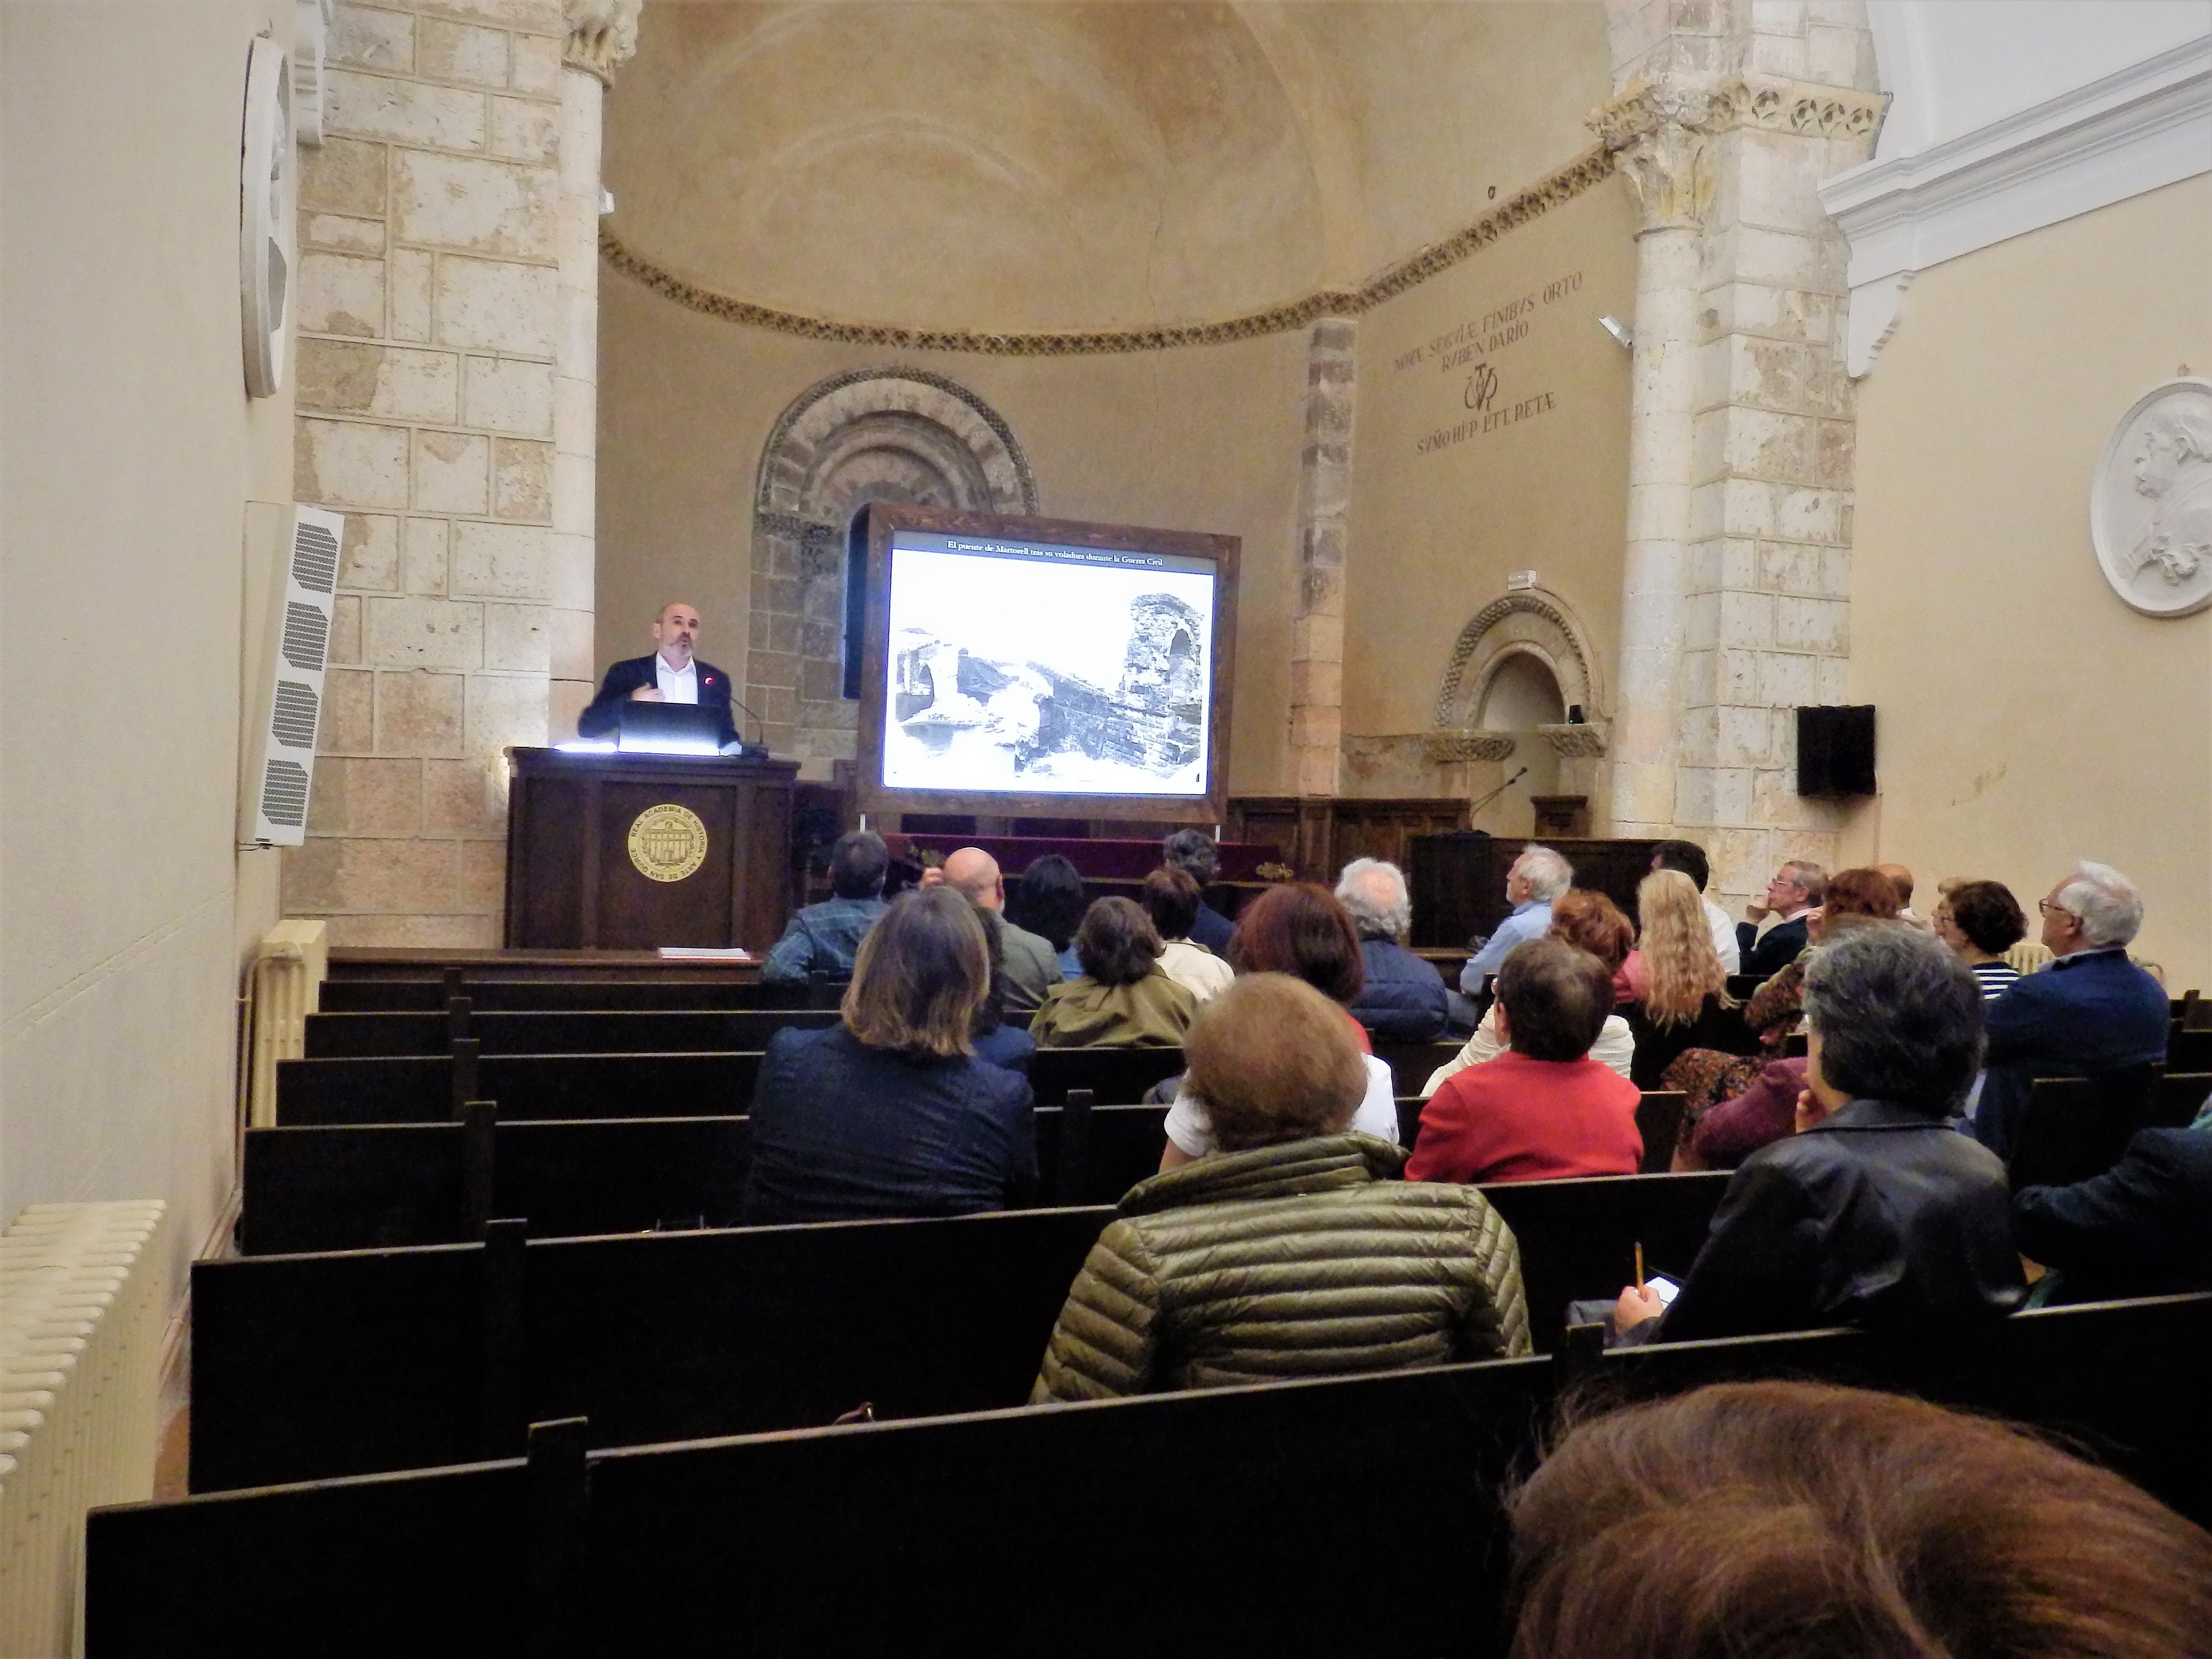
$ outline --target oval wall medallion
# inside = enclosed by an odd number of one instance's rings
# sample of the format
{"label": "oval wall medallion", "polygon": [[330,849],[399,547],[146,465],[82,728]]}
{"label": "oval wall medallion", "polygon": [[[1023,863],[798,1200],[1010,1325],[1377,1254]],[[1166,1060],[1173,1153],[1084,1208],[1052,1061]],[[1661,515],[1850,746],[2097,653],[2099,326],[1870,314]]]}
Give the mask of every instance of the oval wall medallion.
{"label": "oval wall medallion", "polygon": [[2124,602],[2146,614],[2164,617],[2186,616],[2212,603],[2212,380],[2193,377],[2166,382],[2140,399],[2127,411],[2106,447],[2093,484],[2090,513],[2093,544],[2106,578]]}
{"label": "oval wall medallion", "polygon": [[632,823],[627,838],[628,853],[635,867],[649,879],[666,883],[680,881],[690,877],[702,865],[709,842],[704,824],[697,815],[678,804],[663,804],[646,808]]}

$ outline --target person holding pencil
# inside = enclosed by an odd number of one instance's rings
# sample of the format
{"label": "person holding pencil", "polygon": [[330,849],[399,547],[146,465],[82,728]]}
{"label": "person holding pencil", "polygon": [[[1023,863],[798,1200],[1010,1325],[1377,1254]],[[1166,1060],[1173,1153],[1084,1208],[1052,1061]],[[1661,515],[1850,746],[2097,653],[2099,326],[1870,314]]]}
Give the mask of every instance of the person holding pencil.
{"label": "person holding pencil", "polygon": [[1705,1243],[1670,1305],[1646,1279],[1639,1248],[1634,1283],[1618,1297],[1613,1321],[1621,1341],[1689,1340],[1856,1324],[1917,1330],[1950,1329],[2014,1311],[2027,1295],[2020,1261],[2011,1245],[2004,1166],[1947,1121],[1973,1078],[1981,1050],[1982,996],[1971,975],[1938,941],[1915,931],[1883,928],[1856,931],[1827,948],[1805,974],[1805,1009],[1810,1029],[1807,1090],[1797,1104],[1796,1134],[1753,1154],[1731,1178]]}

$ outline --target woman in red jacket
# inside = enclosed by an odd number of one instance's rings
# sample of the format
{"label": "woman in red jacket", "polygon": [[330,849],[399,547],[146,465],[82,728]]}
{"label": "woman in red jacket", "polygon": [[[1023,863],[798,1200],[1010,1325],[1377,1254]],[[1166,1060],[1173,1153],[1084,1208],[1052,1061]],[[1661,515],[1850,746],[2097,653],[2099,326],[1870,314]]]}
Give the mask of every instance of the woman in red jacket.
{"label": "woman in red jacket", "polygon": [[1406,1172],[1407,1179],[1462,1183],[1636,1173],[1644,1149],[1636,1122],[1638,1089],[1588,1053],[1613,1007],[1613,975],[1601,960],[1554,937],[1524,942],[1507,958],[1498,977],[1498,999],[1510,1052],[1447,1079],[1423,1109],[1418,1139]]}

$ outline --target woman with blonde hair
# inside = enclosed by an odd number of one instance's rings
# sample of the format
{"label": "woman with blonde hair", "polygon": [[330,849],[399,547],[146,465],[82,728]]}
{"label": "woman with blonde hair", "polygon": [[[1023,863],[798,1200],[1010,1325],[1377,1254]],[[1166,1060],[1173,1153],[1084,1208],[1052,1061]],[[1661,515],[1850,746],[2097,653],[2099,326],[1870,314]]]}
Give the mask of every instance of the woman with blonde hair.
{"label": "woman with blonde hair", "polygon": [[990,951],[975,907],[957,890],[941,884],[898,897],[862,939],[837,1026],[783,1030],[769,1040],[750,1107],[750,1160],[741,1213],[748,1224],[965,1213],[1017,1207],[1033,1193],[1037,1176],[1032,1088],[1024,1077],[977,1058],[972,1033],[990,989]]}
{"label": "woman with blonde hair", "polygon": [[1726,973],[1716,951],[1698,889],[1689,877],[1676,870],[1660,869],[1646,876],[1638,887],[1643,997],[1624,1010],[1637,1043],[1630,1076],[1641,1090],[1656,1090],[1668,1065],[1684,1050],[1699,1048],[1742,1053],[1748,1034],[1725,990]]}

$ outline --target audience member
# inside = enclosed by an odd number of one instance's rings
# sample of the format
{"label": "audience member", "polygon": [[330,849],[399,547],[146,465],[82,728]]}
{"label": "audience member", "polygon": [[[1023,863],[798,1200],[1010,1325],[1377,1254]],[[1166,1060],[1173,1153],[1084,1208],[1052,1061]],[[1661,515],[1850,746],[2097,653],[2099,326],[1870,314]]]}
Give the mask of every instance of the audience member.
{"label": "audience member", "polygon": [[2163,1062],[2166,1057],[2170,1016],[2168,999],[2159,981],[2129,959],[2126,948],[2140,928],[2143,908],[2137,890],[2110,866],[2083,861],[2040,902],[2043,942],[2057,957],[2044,971],[2024,976],[1989,1006],[1986,1079],[1973,1121],[1975,1136],[2003,1159],[2011,1156],[2033,1081],[2039,1077],[2100,1077]]}
{"label": "audience member", "polygon": [[1037,934],[1014,925],[1005,916],[1006,890],[1000,868],[991,854],[973,847],[957,849],[945,860],[940,878],[974,902],[981,914],[987,930],[996,939],[1003,963],[999,997],[1004,1012],[1030,1012],[1040,1006],[1049,987],[1065,978],[1057,958],[1057,948]]}
{"label": "audience member", "polygon": [[2014,1194],[2012,1207],[2014,1238],[2023,1255],[2052,1271],[2036,1286],[2039,1303],[2084,1302],[2212,1290],[2212,1101],[2190,1127],[2139,1130],[2117,1166],[2089,1180],[2065,1187],[2030,1187]]}
{"label": "audience member", "polygon": [[1655,848],[1650,869],[1674,869],[1689,877],[1698,889],[1716,951],[1726,974],[1734,975],[1740,971],[1741,951],[1735,926],[1725,910],[1705,895],[1710,881],[1710,864],[1705,850],[1695,843],[1681,840],[1662,840]]}
{"label": "audience member", "polygon": [[1500,971],[1494,1011],[1511,1051],[1446,1079],[1423,1109],[1416,1143],[1405,1172],[1408,1180],[1473,1182],[1632,1174],[1639,1168],[1644,1146],[1635,1118],[1641,1097],[1633,1085],[1589,1056],[1590,1047],[1612,1012],[1613,983],[1604,962],[1560,939],[1547,936],[1516,948]]}
{"label": "audience member", "polygon": [[1159,965],[1164,945],[1144,910],[1130,899],[1115,896],[1097,900],[1086,913],[1073,942],[1080,969],[1079,975],[1053,988],[1030,1024],[1030,1033],[1040,1048],[1131,1048],[1180,1046],[1198,1005],[1193,993],[1168,976]]}
{"label": "audience member", "polygon": [[1201,890],[1201,902],[1189,932],[1189,939],[1218,956],[1225,956],[1237,925],[1212,908],[1203,899],[1203,890],[1214,882],[1218,873],[1218,844],[1211,836],[1200,830],[1186,828],[1172,832],[1163,840],[1163,860],[1170,867],[1180,868],[1190,876]]}
{"label": "audience member", "polygon": [[1334,896],[1353,919],[1365,980],[1350,1010],[1375,1038],[1388,1042],[1429,1042],[1443,1036],[1449,1018],[1449,991],[1437,967],[1405,947],[1401,942],[1411,926],[1411,900],[1403,875],[1395,864],[1364,857],[1344,866]]}
{"label": "audience member", "polygon": [[1224,960],[1188,937],[1202,902],[1197,882],[1185,871],[1170,865],[1151,873],[1143,884],[1139,900],[1163,942],[1162,969],[1171,978],[1188,990],[1201,1006],[1227,988],[1234,978],[1234,971]]}
{"label": "audience member", "polygon": [[1898,896],[1897,919],[1923,931],[1930,931],[1930,921],[1916,914],[1911,908],[1916,884],[1911,869],[1900,864],[1886,863],[1872,867],[1890,882]]}
{"label": "audience member", "polygon": [[1008,1024],[1004,1018],[1009,991],[1003,953],[1003,933],[994,913],[977,907],[977,919],[984,932],[988,951],[989,990],[970,1027],[971,1048],[978,1058],[1027,1077],[1036,1046],[1025,1024]]}
{"label": "audience member", "polygon": [[2000,882],[1972,879],[1948,887],[1935,908],[1932,929],[1966,963],[1981,988],[1986,1000],[1995,1000],[2021,977],[2003,954],[2027,935],[2026,918],[2011,891]]}
{"label": "audience member", "polygon": [[1024,1078],[974,1057],[969,1033],[988,995],[988,946],[971,903],[943,887],[899,896],[860,943],[853,980],[844,996],[842,1024],[824,1030],[787,1028],[770,1038],[750,1107],[750,1160],[742,1209],[747,1224],[885,1217],[945,1215],[1016,1207],[1033,1194],[1037,1175],[1032,1090]]}
{"label": "audience member", "polygon": [[1811,1041],[1795,1135],[1751,1155],[1732,1177],[1704,1245],[1670,1307],[1650,1288],[1623,1290],[1614,1319],[1626,1340],[1687,1340],[1856,1324],[1954,1334],[1977,1319],[2012,1312],[2027,1293],[2009,1234],[2006,1176],[1998,1158],[1947,1124],[1973,1075],[1981,1042],[1982,999],[1966,970],[1934,939],[1903,927],[1857,927],[1823,950],[1808,969],[1804,995]]}
{"label": "audience member", "polygon": [[2002,1423],[1901,1396],[1793,1381],[1715,1384],[1577,1424],[1512,1498],[1514,1659],[2159,1659],[2203,1652],[2212,1626],[2212,1538],[2119,1476]]}
{"label": "audience member", "polygon": [[[1315,884],[1287,883],[1268,888],[1243,907],[1231,948],[1231,962],[1239,976],[1276,972],[1302,980],[1339,1006],[1348,1034],[1362,1051],[1368,1082],[1350,1127],[1355,1130],[1395,1144],[1400,1137],[1393,1075],[1388,1064],[1374,1057],[1365,1030],[1347,1012],[1364,985],[1364,971],[1355,927],[1348,912],[1325,890]],[[1165,1121],[1166,1143],[1161,1165],[1164,1172],[1208,1153],[1215,1146],[1203,1103],[1186,1089],[1179,1091]]]}
{"label": "audience member", "polygon": [[1478,1191],[1394,1180],[1405,1159],[1398,1147],[1350,1131],[1366,1074],[1340,1006],[1287,975],[1249,974],[1200,1013],[1189,1036],[1188,1085],[1204,1103],[1221,1150],[1140,1183],[1125,1196],[1074,1283],[1044,1355],[1032,1402],[1086,1399],[1521,1355],[1530,1348],[1514,1237]]}
{"label": "audience member", "polygon": [[1574,873],[1568,861],[1550,848],[1529,845],[1509,868],[1504,893],[1511,911],[1462,970],[1460,990],[1470,996],[1480,996],[1514,948],[1526,940],[1541,936],[1550,927],[1552,903],[1571,887]]}
{"label": "audience member", "polygon": [[[1612,973],[1617,1001],[1622,967],[1629,955],[1634,931],[1627,919],[1604,894],[1575,888],[1561,896],[1553,906],[1553,923],[1547,937],[1560,939],[1598,958]],[[1422,1092],[1431,1097],[1444,1081],[1474,1066],[1486,1064],[1507,1052],[1507,1044],[1495,1003],[1460,1053],[1431,1075]],[[1589,1058],[1626,1079],[1632,1069],[1636,1042],[1626,1018],[1610,1011],[1589,1052]]]}
{"label": "audience member", "polygon": [[[1684,1091],[1692,1122],[1714,1103],[1744,1093],[1768,1063],[1782,1055],[1787,1039],[1801,1030],[1803,975],[1820,945],[1851,925],[1897,920],[1899,908],[1893,884],[1873,868],[1841,871],[1827,879],[1822,907],[1806,916],[1807,950],[1766,980],[1743,1006],[1742,1023],[1757,1039],[1757,1053],[1748,1055],[1705,1049],[1686,1050],[1668,1066],[1661,1082],[1665,1088]],[[1785,1122],[1771,1139],[1788,1131]]]}
{"label": "audience member", "polygon": [[1676,870],[1660,870],[1644,877],[1638,888],[1638,908],[1642,927],[1640,951],[1646,986],[1644,1000],[1625,1010],[1635,1044],[1631,1075],[1639,1090],[1655,1089],[1676,1057],[1689,1048],[1734,1048],[1745,1040],[1741,1018],[1725,994],[1726,975],[1711,941],[1698,896],[1690,878]]}
{"label": "audience member", "polygon": [[[1765,904],[1753,903],[1747,908],[1747,921],[1736,928],[1742,956],[1742,971],[1765,979],[1796,957],[1807,944],[1806,917],[1822,902],[1827,877],[1820,866],[1804,860],[1791,860],[1782,865],[1767,886]],[[1771,915],[1777,919],[1763,935],[1757,933],[1758,923]]]}
{"label": "audience member", "polygon": [[886,908],[881,895],[889,866],[889,853],[880,836],[860,830],[841,836],[833,848],[828,868],[833,897],[796,911],[763,963],[762,980],[771,984],[806,984],[814,981],[842,979],[852,975],[860,944]]}
{"label": "audience member", "polygon": [[1022,927],[1044,939],[1054,951],[1063,979],[1072,979],[1082,971],[1073,948],[1073,937],[1087,910],[1089,902],[1081,877],[1072,862],[1059,854],[1046,854],[1032,861],[1018,882],[1011,903],[1012,918]]}

